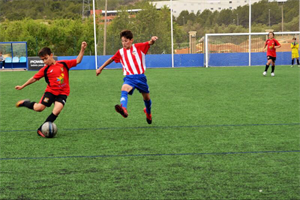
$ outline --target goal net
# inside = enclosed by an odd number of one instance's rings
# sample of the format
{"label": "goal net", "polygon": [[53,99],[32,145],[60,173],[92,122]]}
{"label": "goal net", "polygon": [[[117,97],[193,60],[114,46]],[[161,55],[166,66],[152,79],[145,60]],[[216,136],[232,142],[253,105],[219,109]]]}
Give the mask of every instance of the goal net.
{"label": "goal net", "polygon": [[[204,65],[207,67],[232,66],[247,66],[264,65],[266,62],[266,52],[263,51],[263,49],[265,42],[268,38],[268,32],[261,33],[235,33],[213,34],[205,34],[205,61]],[[292,38],[296,37],[298,43],[300,39],[300,32],[275,32],[275,39],[281,44],[281,48],[276,49],[277,54],[276,65],[289,65],[291,62],[291,48]]]}

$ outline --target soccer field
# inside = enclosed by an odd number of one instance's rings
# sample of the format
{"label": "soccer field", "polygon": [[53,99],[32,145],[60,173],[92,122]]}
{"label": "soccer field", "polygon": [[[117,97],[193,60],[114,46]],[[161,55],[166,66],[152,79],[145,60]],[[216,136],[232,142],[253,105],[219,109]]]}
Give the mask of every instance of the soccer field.
{"label": "soccer field", "polygon": [[119,103],[123,75],[121,70],[104,70],[99,77],[95,77],[95,71],[70,71],[70,82],[71,92],[64,109],[55,122],[58,127],[58,135],[52,139],[37,137],[36,130],[51,112],[53,107],[45,109],[41,114],[25,108],[16,108],[15,103],[22,98],[38,102],[47,86],[43,79],[19,91],[15,90],[13,86],[22,84],[37,72],[30,71],[24,72],[0,72],[1,117],[0,132],[0,199],[164,199],[264,199],[269,200],[300,199],[300,133],[300,71],[299,67],[276,66],[275,77],[261,75],[265,67],[190,68],[166,69],[147,69],[146,73],[151,91],[153,123],[148,126],[143,111],[144,103],[138,91],[129,97],[128,110],[129,116],[125,119],[114,110],[114,105]]}

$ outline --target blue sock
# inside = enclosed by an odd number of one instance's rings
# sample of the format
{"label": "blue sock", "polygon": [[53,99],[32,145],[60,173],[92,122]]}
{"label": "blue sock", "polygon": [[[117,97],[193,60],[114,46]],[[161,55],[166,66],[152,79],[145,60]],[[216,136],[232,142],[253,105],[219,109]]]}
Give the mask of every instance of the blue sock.
{"label": "blue sock", "polygon": [[121,96],[120,103],[123,105],[121,106],[127,109],[128,97],[128,92],[126,91],[122,91],[121,94]]}
{"label": "blue sock", "polygon": [[146,108],[146,112],[149,114],[151,114],[151,107],[152,103],[151,99],[148,101],[144,100],[144,101]]}

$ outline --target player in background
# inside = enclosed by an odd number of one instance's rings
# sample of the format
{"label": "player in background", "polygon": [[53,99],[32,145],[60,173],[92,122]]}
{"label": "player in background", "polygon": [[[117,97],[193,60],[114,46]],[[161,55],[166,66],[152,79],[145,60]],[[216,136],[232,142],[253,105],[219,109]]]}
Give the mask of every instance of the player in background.
{"label": "player in background", "polygon": [[120,37],[122,44],[123,48],[119,49],[114,56],[108,59],[100,68],[96,70],[96,76],[100,75],[103,69],[114,61],[117,63],[121,62],[123,69],[124,78],[124,82],[122,86],[121,91],[120,105],[115,105],[115,110],[119,113],[125,118],[128,117],[127,107],[128,99],[128,94],[132,95],[135,89],[139,90],[143,97],[145,106],[144,111],[146,115],[146,120],[148,124],[152,123],[151,105],[152,103],[150,98],[149,89],[147,82],[147,79],[144,73],[146,69],[145,61],[145,57],[151,45],[153,45],[158,38],[159,37],[154,36],[148,41],[143,43],[139,43],[133,44],[133,33],[129,30],[124,30],[120,33]]}
{"label": "player in background", "polygon": [[268,36],[269,38],[270,39],[266,40],[263,50],[264,52],[267,46],[267,63],[265,69],[265,71],[263,73],[264,76],[266,76],[268,68],[269,68],[270,64],[272,64],[272,67],[271,76],[275,76],[275,72],[274,74],[275,69],[276,53],[276,49],[281,47],[280,43],[275,39],[274,38],[274,32],[269,32]]}
{"label": "player in background", "polygon": [[3,70],[5,65],[5,60],[3,56],[1,50],[0,52],[0,63]]}
{"label": "player in background", "polygon": [[[44,122],[54,122],[62,110],[66,102],[67,97],[70,93],[69,80],[69,69],[75,66],[81,62],[84,54],[84,52],[87,46],[87,42],[82,42],[80,52],[76,59],[70,60],[55,61],[53,57],[53,53],[51,52],[50,48],[46,47],[40,50],[38,54],[43,61],[45,65],[41,70],[32,77],[21,86],[17,85],[14,89],[20,90],[44,77],[46,82],[48,84],[44,94],[41,99],[39,103],[34,102],[29,100],[21,100],[16,103],[16,107],[26,107],[33,110],[37,112],[43,111],[46,107],[50,107],[54,102],[54,107],[52,112]],[[40,129],[42,125],[38,128],[37,132],[39,136],[45,137]]]}
{"label": "player in background", "polygon": [[292,55],[292,63],[291,67],[293,67],[294,63],[294,59],[297,59],[297,63],[298,67],[300,67],[299,60],[299,52],[298,54],[299,45],[296,41],[296,37],[293,37],[293,42],[291,43]]}

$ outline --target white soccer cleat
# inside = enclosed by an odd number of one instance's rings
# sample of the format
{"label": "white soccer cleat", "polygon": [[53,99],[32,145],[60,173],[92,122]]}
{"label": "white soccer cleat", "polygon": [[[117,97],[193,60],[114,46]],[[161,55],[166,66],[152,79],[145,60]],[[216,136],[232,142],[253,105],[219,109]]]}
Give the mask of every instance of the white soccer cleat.
{"label": "white soccer cleat", "polygon": [[271,76],[274,77],[275,75],[275,73],[271,73]]}
{"label": "white soccer cleat", "polygon": [[267,72],[265,70],[263,73],[263,76],[266,76]]}

